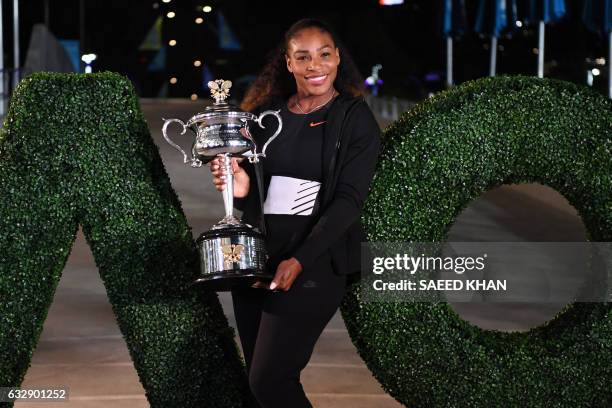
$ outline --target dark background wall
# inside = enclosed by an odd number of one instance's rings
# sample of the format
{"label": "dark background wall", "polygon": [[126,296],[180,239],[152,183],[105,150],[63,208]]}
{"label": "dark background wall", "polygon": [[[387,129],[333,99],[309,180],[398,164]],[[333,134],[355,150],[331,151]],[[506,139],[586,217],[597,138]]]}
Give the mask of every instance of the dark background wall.
{"label": "dark background wall", "polygon": [[[383,64],[382,77],[385,83],[381,93],[418,99],[443,87],[445,68],[445,44],[439,33],[440,0],[406,0],[402,6],[382,7],[374,0],[292,2],[283,1],[216,0],[212,1],[173,0],[169,3],[151,0],[126,1],[114,0],[101,1],[85,0],[85,32],[84,51],[99,55],[93,70],[110,70],[129,75],[142,96],[158,96],[166,84],[168,96],[206,95],[202,88],[202,67],[194,67],[193,60],[200,59],[213,76],[245,81],[260,70],[268,53],[278,44],[284,31],[296,20],[303,17],[320,17],[331,23],[348,47],[364,76],[369,75],[373,64]],[[568,1],[568,17],[547,27],[546,48],[547,76],[582,83],[586,82],[587,58],[607,57],[607,40],[585,30],[581,20],[582,1]],[[512,38],[500,38],[497,64],[499,74],[537,74],[537,56],[532,52],[537,45],[537,27],[516,31]],[[455,83],[488,75],[489,40],[472,32],[455,41]],[[49,0],[50,29],[59,38],[79,39],[79,0]],[[164,43],[175,38],[177,46],[168,48],[166,71],[154,73],[146,70],[156,52],[137,49],[158,16],[174,10],[177,16],[172,19],[164,18],[162,34]],[[32,25],[44,21],[44,0],[21,1],[21,28],[22,64],[25,56]],[[222,12],[242,45],[242,51],[223,50],[218,47],[218,30],[216,14]],[[11,43],[12,0],[2,0],[4,5],[5,62],[11,64]],[[602,75],[596,78],[594,86],[606,93],[606,69],[602,69]],[[473,23],[477,0],[467,0],[469,21]],[[213,13],[202,13],[202,5],[211,5]],[[193,22],[198,15],[204,17],[204,24],[198,25]],[[174,86],[167,82],[173,76],[179,79]]]}

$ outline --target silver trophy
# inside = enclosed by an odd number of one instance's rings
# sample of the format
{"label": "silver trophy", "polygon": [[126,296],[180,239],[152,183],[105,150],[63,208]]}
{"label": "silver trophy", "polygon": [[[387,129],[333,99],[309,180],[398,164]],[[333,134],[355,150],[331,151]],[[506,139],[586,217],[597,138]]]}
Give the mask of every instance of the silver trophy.
{"label": "silver trophy", "polygon": [[[265,157],[265,152],[269,143],[278,136],[282,128],[282,121],[278,111],[267,110],[256,116],[226,102],[232,82],[219,79],[207,83],[215,103],[206,107],[204,112],[196,114],[185,123],[178,119],[164,119],[162,133],[168,143],[183,154],[184,163],[198,168],[221,154],[224,159],[226,185],[223,194],[225,217],[217,223],[209,230],[201,234],[196,241],[200,257],[201,272],[195,283],[200,283],[208,289],[219,291],[229,290],[237,284],[251,284],[257,279],[270,280],[274,277],[265,271],[265,265],[267,258],[264,236],[250,225],[243,223],[233,215],[233,173],[231,165],[231,157],[245,157],[252,163],[258,162],[261,157]],[[278,128],[263,146],[261,152],[257,152],[257,146],[249,131],[249,121],[254,121],[263,129],[262,119],[270,114],[278,119]],[[167,127],[173,123],[177,123],[182,127],[181,136],[189,129],[195,135],[190,158],[183,149],[167,136]]]}

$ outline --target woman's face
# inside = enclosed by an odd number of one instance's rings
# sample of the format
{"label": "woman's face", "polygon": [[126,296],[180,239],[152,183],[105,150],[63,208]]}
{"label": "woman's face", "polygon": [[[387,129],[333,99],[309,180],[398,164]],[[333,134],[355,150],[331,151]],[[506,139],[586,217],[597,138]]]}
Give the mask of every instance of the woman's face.
{"label": "woman's face", "polygon": [[292,73],[295,79],[298,92],[310,95],[323,95],[329,92],[332,87],[337,75],[337,69],[340,62],[339,51],[335,45],[330,34],[315,28],[307,28],[300,31],[289,40],[286,58],[288,71]]}

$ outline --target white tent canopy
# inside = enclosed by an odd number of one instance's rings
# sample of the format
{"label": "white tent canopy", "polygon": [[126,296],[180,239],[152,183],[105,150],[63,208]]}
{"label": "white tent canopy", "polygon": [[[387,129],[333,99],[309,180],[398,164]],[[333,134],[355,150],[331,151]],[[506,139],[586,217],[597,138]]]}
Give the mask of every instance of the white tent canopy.
{"label": "white tent canopy", "polygon": [[23,74],[27,75],[34,72],[42,71],[65,72],[75,72],[73,65],[65,49],[44,24],[35,24],[33,28],[31,38],[24,65]]}

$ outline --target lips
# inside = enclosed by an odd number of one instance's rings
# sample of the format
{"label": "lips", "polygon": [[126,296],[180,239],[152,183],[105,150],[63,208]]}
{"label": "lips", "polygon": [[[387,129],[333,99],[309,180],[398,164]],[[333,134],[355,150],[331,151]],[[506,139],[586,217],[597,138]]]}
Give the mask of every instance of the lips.
{"label": "lips", "polygon": [[327,74],[323,74],[319,75],[315,75],[307,76],[304,78],[310,83],[314,85],[318,85],[324,83],[328,76]]}

